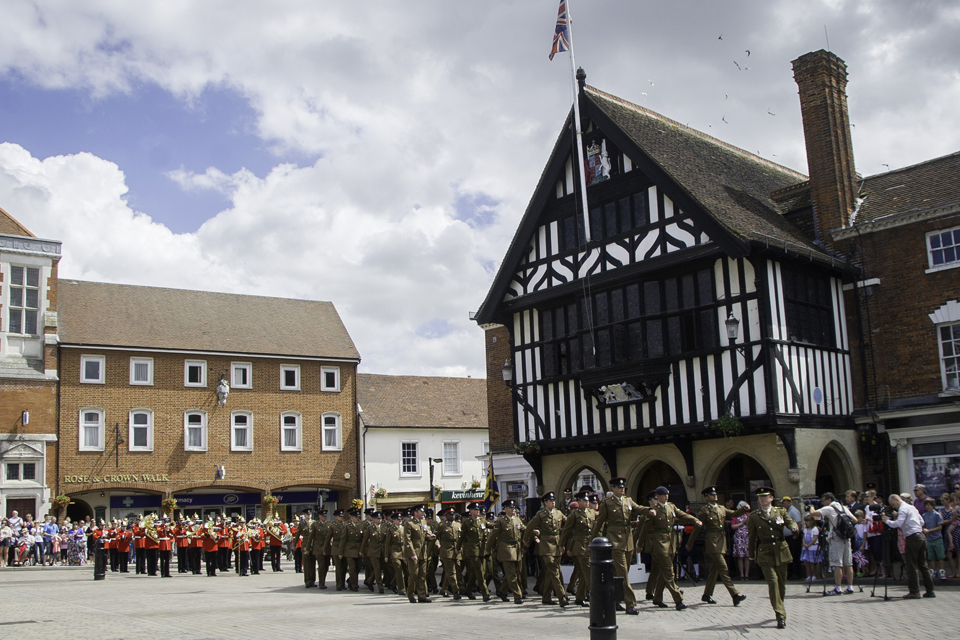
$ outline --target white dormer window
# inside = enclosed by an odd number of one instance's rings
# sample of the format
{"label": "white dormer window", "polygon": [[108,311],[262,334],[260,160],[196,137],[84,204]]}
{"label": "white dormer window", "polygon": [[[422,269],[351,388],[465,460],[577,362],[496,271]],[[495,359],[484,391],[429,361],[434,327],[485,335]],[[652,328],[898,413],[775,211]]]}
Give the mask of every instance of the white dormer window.
{"label": "white dormer window", "polygon": [[148,386],[153,385],[153,358],[146,358],[132,357],[130,360],[130,385],[144,385]]}
{"label": "white dormer window", "polygon": [[17,266],[11,266],[10,271],[8,324],[7,331],[16,334],[39,335],[38,318],[40,303],[40,268]]}

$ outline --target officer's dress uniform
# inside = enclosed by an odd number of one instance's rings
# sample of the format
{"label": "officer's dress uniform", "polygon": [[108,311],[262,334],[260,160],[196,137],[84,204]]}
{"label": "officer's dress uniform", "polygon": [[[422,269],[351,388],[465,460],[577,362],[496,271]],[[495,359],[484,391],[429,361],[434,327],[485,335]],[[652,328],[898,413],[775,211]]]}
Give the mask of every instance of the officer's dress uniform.
{"label": "officer's dress uniform", "polygon": [[133,527],[134,538],[135,560],[135,574],[146,574],[146,568],[145,537],[144,529],[139,524]]}
{"label": "officer's dress uniform", "polygon": [[383,566],[383,557],[387,534],[387,525],[370,522],[366,527],[360,547],[360,553],[364,560],[365,566],[369,566],[369,573],[365,583],[371,591],[376,587],[380,594],[384,593]]}
{"label": "officer's dress uniform", "polygon": [[404,572],[405,562],[404,564],[403,537],[402,527],[398,524],[401,520],[398,518],[392,518],[388,529],[386,543],[386,558],[391,568],[390,573],[390,585],[394,591],[400,595],[406,595],[406,581]]}
{"label": "officer's dress uniform", "polygon": [[515,603],[522,603],[522,591],[521,578],[526,582],[526,575],[521,576],[520,567],[522,552],[520,543],[525,527],[520,518],[503,514],[494,522],[487,542],[486,549],[488,553],[494,554],[495,559],[501,563],[504,573],[504,582],[499,593],[502,600],[507,601],[506,591],[513,594]]}
{"label": "officer's dress uniform", "polygon": [[694,516],[683,512],[671,502],[666,502],[651,508],[656,515],[648,513],[649,528],[647,533],[653,565],[657,568],[658,575],[658,582],[654,596],[654,604],[662,603],[664,586],[670,592],[677,607],[682,608],[682,595],[675,581],[673,566],[673,559],[676,552],[676,534],[673,526],[680,524],[696,524],[697,520]]}
{"label": "officer's dress uniform", "polygon": [[337,591],[345,590],[345,563],[338,556],[338,552],[345,525],[342,521],[335,521],[330,524],[329,553],[333,563],[335,576],[335,584]]}
{"label": "officer's dress uniform", "polygon": [[271,562],[271,568],[272,572],[282,572],[281,561],[281,554],[284,534],[288,532],[287,526],[278,520],[268,524],[267,528],[268,540]]}
{"label": "officer's dress uniform", "polygon": [[204,527],[202,530],[203,550],[207,577],[214,577],[217,575],[219,546],[218,541],[218,535],[213,528]]}
{"label": "officer's dress uniform", "polygon": [[445,520],[437,526],[437,534],[439,541],[439,559],[443,566],[443,581],[441,585],[441,591],[453,594],[455,600],[460,600],[463,589],[458,567],[458,546],[462,532],[460,523]]}
{"label": "officer's dress uniform", "polygon": [[188,568],[189,564],[188,557],[188,545],[186,537],[186,528],[181,520],[174,529],[174,537],[176,545],[177,567],[178,574],[184,573],[188,573]]}
{"label": "officer's dress uniform", "polygon": [[434,536],[426,520],[413,517],[404,524],[402,529],[403,541],[403,553],[408,571],[407,596],[410,602],[429,602],[427,591],[426,573],[428,564],[427,549],[434,541]]}
{"label": "officer's dress uniform", "polygon": [[751,513],[747,521],[749,557],[759,565],[768,584],[769,597],[778,622],[785,624],[786,616],[784,604],[787,570],[793,558],[783,534],[784,527],[794,530],[795,536],[799,530],[797,523],[790,517],[786,509],[774,505],[766,512],[759,508]]}
{"label": "officer's dress uniform", "polygon": [[128,560],[131,543],[133,539],[133,535],[131,530],[127,529],[119,532],[117,539],[118,558],[119,568],[119,572],[124,573],[128,573]]}
{"label": "officer's dress uniform", "polygon": [[[316,565],[314,578],[317,585],[320,589],[326,589],[326,580],[329,564],[329,556],[326,551],[327,545],[329,526],[327,522],[318,520],[313,520],[310,525],[311,533],[312,556]],[[325,511],[320,515],[327,515]]]}
{"label": "officer's dress uniform", "polygon": [[475,518],[468,516],[462,520],[458,547],[463,561],[467,568],[467,577],[463,589],[470,599],[474,599],[473,590],[479,590],[485,602],[491,598],[487,584],[488,579],[483,560],[484,552],[484,545],[487,535],[487,529],[486,522],[480,517]]}
{"label": "officer's dress uniform", "polygon": [[173,542],[173,530],[165,524],[157,527],[159,538],[158,552],[160,576],[167,578],[171,577],[170,570],[170,566]]}
{"label": "officer's dress uniform", "polygon": [[364,526],[358,521],[351,521],[343,527],[338,554],[342,559],[348,574],[347,587],[354,592],[359,590],[360,548],[364,533]]}
{"label": "officer's dress uniform", "polygon": [[720,504],[707,504],[702,507],[697,516],[702,523],[702,527],[695,527],[691,533],[687,546],[688,550],[692,549],[696,538],[701,528],[705,529],[705,544],[704,551],[710,560],[710,568],[705,585],[702,599],[706,601],[712,596],[718,578],[720,579],[733,599],[736,606],[742,598],[729,574],[725,559],[726,547],[726,538],[724,526],[725,520],[741,516],[749,511],[749,507],[743,507],[735,511],[731,510]]}
{"label": "officer's dress uniform", "polygon": [[634,546],[632,536],[632,525],[637,511],[640,507],[629,497],[625,495],[621,497],[612,496],[605,498],[601,503],[595,520],[591,538],[602,536],[607,537],[613,546],[614,576],[623,578],[624,594],[624,602],[628,610],[635,610],[637,601],[628,577],[628,564],[627,553],[634,553]]}
{"label": "officer's dress uniform", "polygon": [[246,527],[241,525],[236,531],[234,535],[234,547],[237,553],[237,571],[240,577],[244,577],[248,576],[250,556],[250,548],[249,531]]}
{"label": "officer's dress uniform", "polygon": [[551,595],[555,593],[561,605],[566,607],[567,599],[560,572],[560,561],[562,554],[562,546],[560,540],[561,531],[567,519],[559,509],[554,508],[550,510],[542,509],[535,514],[527,524],[523,539],[525,545],[529,545],[531,541],[539,540],[534,553],[539,556],[543,578],[541,590],[542,603],[547,604],[553,604]]}
{"label": "officer's dress uniform", "polygon": [[428,561],[426,569],[426,579],[428,592],[436,594],[439,590],[439,585],[437,584],[436,575],[439,564],[439,541],[436,539],[438,522],[434,519],[432,509],[427,508],[425,521],[434,538],[427,543],[427,555]]}
{"label": "officer's dress uniform", "polygon": [[313,541],[316,532],[315,521],[311,519],[304,519],[298,529],[298,534],[301,538],[302,564],[302,569],[305,588],[309,588],[315,586],[316,582],[316,558],[314,554]]}
{"label": "officer's dress uniform", "polygon": [[591,534],[596,520],[596,512],[586,506],[586,499],[584,499],[584,505],[571,510],[561,531],[559,542],[573,560],[577,577],[577,587],[575,597],[577,604],[583,604],[589,595],[590,583],[590,570],[589,566]]}

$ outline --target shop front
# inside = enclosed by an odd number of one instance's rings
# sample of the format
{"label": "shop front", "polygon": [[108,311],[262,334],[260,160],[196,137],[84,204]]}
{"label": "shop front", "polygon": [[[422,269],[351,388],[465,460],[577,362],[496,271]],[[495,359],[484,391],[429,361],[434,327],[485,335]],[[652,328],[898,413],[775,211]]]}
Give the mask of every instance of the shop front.
{"label": "shop front", "polygon": [[455,491],[442,491],[439,497],[442,504],[442,508],[453,507],[460,513],[465,513],[467,504],[473,502],[483,502],[485,493],[484,488]]}
{"label": "shop front", "polygon": [[[191,518],[195,515],[203,519],[225,515],[229,517],[240,516],[247,520],[263,517],[262,504],[263,494],[259,492],[229,491],[207,492],[192,491],[183,493],[175,493],[173,497],[178,502],[174,516]],[[109,504],[109,514],[104,510],[104,517],[127,518],[149,513],[160,514],[163,495],[126,492],[105,492],[100,500],[89,500],[97,512],[105,506],[103,502]],[[335,508],[339,497],[337,491],[311,490],[274,492],[279,501],[274,510],[287,522],[293,520],[299,512],[306,508],[316,508],[322,505],[328,508]]]}

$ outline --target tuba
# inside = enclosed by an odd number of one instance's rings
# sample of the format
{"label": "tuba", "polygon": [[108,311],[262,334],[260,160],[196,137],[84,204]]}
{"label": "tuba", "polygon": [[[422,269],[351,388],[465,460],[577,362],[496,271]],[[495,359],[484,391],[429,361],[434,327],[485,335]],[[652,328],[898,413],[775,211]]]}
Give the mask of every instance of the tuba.
{"label": "tuba", "polygon": [[217,541],[219,536],[216,530],[215,523],[212,518],[213,517],[208,517],[208,521],[205,525],[206,531],[206,536],[212,540]]}
{"label": "tuba", "polygon": [[156,519],[154,514],[148,514],[144,520],[143,526],[144,534],[154,542],[159,543],[159,534],[156,527]]}

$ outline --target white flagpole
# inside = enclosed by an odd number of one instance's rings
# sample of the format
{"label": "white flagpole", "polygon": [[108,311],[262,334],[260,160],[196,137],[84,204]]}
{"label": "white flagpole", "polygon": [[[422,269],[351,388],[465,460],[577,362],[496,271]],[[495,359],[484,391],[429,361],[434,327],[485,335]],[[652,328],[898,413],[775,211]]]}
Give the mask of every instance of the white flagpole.
{"label": "white flagpole", "polygon": [[570,49],[571,71],[574,93],[573,101],[576,138],[577,155],[579,166],[577,172],[579,176],[581,191],[585,237],[587,243],[591,242],[589,215],[585,175],[585,165],[583,151],[582,135],[580,123],[579,98],[579,87],[576,76],[576,68],[572,27],[571,0],[566,0],[567,28]]}

